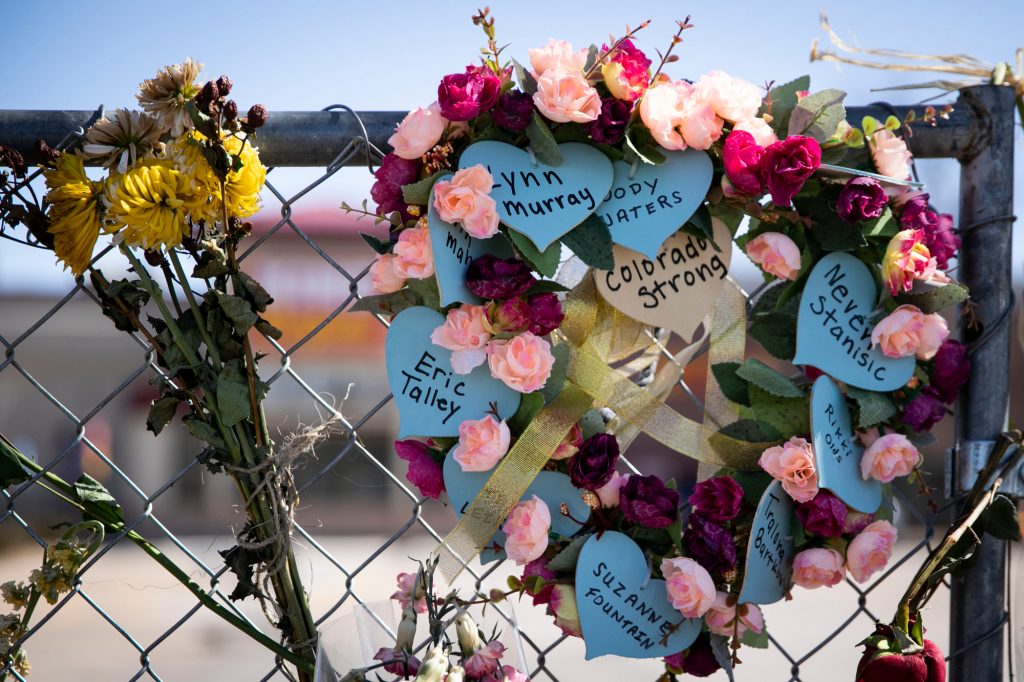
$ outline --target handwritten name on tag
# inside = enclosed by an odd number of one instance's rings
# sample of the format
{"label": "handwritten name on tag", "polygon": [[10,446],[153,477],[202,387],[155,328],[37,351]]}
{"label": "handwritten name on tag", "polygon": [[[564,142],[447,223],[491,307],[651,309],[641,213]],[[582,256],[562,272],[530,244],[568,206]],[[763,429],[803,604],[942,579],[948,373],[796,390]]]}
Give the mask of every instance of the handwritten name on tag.
{"label": "handwritten name on tag", "polygon": [[744,580],[739,599],[739,603],[771,604],[783,598],[790,587],[794,545],[790,528],[793,514],[792,501],[788,494],[783,490],[780,482],[775,480],[766,490],[758,504],[747,549]]}

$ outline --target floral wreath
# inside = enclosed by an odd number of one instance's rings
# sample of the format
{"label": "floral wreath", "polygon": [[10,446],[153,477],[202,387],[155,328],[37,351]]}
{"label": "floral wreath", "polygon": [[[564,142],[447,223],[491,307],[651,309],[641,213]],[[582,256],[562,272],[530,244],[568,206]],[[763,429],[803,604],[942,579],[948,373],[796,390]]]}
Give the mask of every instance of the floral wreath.
{"label": "floral wreath", "polygon": [[[911,177],[912,159],[897,118],[863,120],[859,129],[846,123],[841,90],[810,91],[807,77],[766,89],[717,70],[691,80],[672,80],[664,73],[690,24],[683,21],[657,66],[634,42],[645,23],[608,44],[581,50],[557,39],[530,51],[528,66],[504,59],[494,40],[494,22],[484,12],[474,18],[489,38],[480,63],[442,78],[436,103],[412,111],[398,124],[371,191],[378,219],[391,223],[389,241],[366,237],[378,254],[369,271],[374,292],[357,306],[392,319],[408,308],[428,307],[445,316],[429,335],[435,347],[448,350],[455,375],[482,371],[521,396],[514,414],[491,408],[459,423],[456,437],[422,432],[395,442],[396,453],[409,464],[407,478],[429,499],[445,494],[448,466],[487,477],[515,447],[539,412],[567,391],[566,358],[557,353],[573,300],[593,280],[555,276],[563,246],[597,273],[621,267],[613,236],[616,220],[597,204],[588,216],[545,245],[508,224],[523,217],[496,190],[512,178],[493,175],[488,159],[465,166],[464,154],[486,141],[526,150],[532,166],[559,169],[565,144],[582,144],[632,168],[663,164],[686,150],[696,150],[713,168],[706,193],[678,230],[722,250],[711,225],[720,221],[766,278],[749,310],[747,334],[779,361],[795,360],[804,295],[822,260],[842,255],[870,274],[872,288],[856,339],[848,339],[851,363],[902,361],[907,379],[879,391],[804,361],[794,376],[742,357],[711,365],[714,383],[738,418],[718,434],[759,446],[755,466],[721,467],[683,496],[672,481],[619,471],[623,422],[616,411],[592,405],[543,458],[542,470],[567,477],[585,508],[582,516],[537,494],[526,495],[498,520],[500,531],[484,548],[523,567],[509,587],[547,609],[564,633],[591,640],[582,616],[579,567],[588,543],[621,533],[643,553],[650,578],[664,580],[664,598],[691,629],[684,646],[663,654],[668,673],[705,676],[737,662],[740,646],[767,647],[767,628],[756,600],[741,600],[751,551],[760,546],[759,509],[772,489],[788,497],[786,565],[778,570],[783,589],[832,587],[848,577],[863,583],[887,565],[896,539],[890,483],[900,476],[923,482],[918,447],[954,400],[970,369],[965,346],[951,339],[941,310],[967,299],[967,291],[944,273],[960,244],[949,215],[937,213]],[[836,388],[837,401],[860,442],[840,444],[858,455],[855,477],[874,486],[879,500],[869,512],[846,502],[835,476],[824,486],[823,453],[812,425],[812,390],[820,376]],[[454,226],[476,241],[502,244],[464,263],[465,299],[442,304],[434,262],[442,246],[431,242],[433,221]],[[557,528],[566,516],[576,523],[572,533]],[[498,663],[471,679],[491,679]],[[670,627],[654,645],[672,642]],[[406,599],[413,584],[404,575]],[[851,349],[862,341],[863,358]]]}

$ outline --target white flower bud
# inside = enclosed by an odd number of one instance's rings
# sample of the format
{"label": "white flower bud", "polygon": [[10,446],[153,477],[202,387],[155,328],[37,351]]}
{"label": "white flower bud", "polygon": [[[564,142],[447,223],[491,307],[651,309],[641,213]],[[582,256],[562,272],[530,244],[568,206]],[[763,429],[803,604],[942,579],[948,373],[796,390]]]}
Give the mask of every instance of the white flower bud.
{"label": "white flower bud", "polygon": [[417,626],[417,615],[414,604],[410,603],[403,611],[402,618],[397,630],[395,649],[411,653],[414,642]]}
{"label": "white flower bud", "polygon": [[465,670],[460,666],[456,665],[451,668],[449,672],[445,682],[464,682],[465,676]]}
{"label": "white flower bud", "polygon": [[414,682],[443,682],[445,674],[449,668],[448,654],[441,646],[434,646],[428,650],[426,658],[421,665],[417,676]]}
{"label": "white flower bud", "polygon": [[464,657],[468,657],[484,646],[484,642],[481,639],[477,625],[467,611],[461,611],[456,617],[455,622],[457,637],[461,651]]}

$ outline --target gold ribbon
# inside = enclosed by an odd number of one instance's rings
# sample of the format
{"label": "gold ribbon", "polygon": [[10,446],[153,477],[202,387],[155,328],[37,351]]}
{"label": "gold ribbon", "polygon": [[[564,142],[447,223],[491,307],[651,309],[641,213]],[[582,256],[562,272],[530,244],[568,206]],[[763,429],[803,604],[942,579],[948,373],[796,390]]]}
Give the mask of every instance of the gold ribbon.
{"label": "gold ribbon", "polygon": [[[717,433],[719,426],[734,420],[737,408],[725,399],[709,369],[706,399],[711,412],[705,411],[707,424],[693,421],[664,404],[662,390],[652,392],[638,386],[627,377],[635,365],[627,361],[657,344],[649,328],[612,307],[599,296],[592,278],[588,276],[567,297],[564,305],[565,319],[554,342],[567,344],[570,350],[565,388],[553,402],[540,411],[492,473],[483,488],[455,526],[434,551],[439,570],[450,582],[478,555],[580,417],[594,406],[610,408],[617,416],[628,441],[641,431],[677,452],[709,465],[743,469],[756,468],[759,455],[770,443],[750,443]],[[741,290],[730,279],[723,287],[712,312],[709,364],[728,361],[742,361],[746,334],[745,300]],[[674,374],[670,387],[680,376],[685,364],[677,362],[668,374]],[[665,387],[665,376],[660,377],[659,385]]]}

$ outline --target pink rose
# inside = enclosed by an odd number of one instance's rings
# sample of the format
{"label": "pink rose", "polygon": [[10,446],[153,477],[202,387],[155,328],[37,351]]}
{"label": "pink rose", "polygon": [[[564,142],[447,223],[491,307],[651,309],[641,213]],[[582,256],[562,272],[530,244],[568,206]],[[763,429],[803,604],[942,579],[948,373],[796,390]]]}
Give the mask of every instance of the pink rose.
{"label": "pink rose", "polygon": [[833,549],[821,548],[810,548],[802,551],[795,556],[793,563],[793,580],[795,584],[807,589],[815,589],[823,586],[831,587],[842,581],[846,574],[843,557],[839,552]]}
{"label": "pink rose", "polygon": [[395,256],[391,254],[379,254],[369,269],[372,290],[378,294],[389,294],[400,290],[405,284],[406,278],[395,269]]}
{"label": "pink rose", "polygon": [[492,340],[486,347],[491,375],[500,380],[511,388],[522,393],[530,393],[543,388],[550,375],[554,360],[548,341],[529,332],[525,332],[509,340]]}
{"label": "pink rose", "polygon": [[531,682],[528,676],[514,667],[509,665],[502,666],[502,677],[498,682]]}
{"label": "pink rose", "polygon": [[603,507],[610,508],[618,506],[620,499],[620,490],[626,483],[629,477],[619,474],[617,471],[612,473],[612,478],[603,486],[594,491],[597,495]]}
{"label": "pink rose", "polygon": [[707,149],[721,136],[723,120],[716,115],[712,106],[697,97],[694,86],[684,81],[674,81],[649,88],[639,103],[640,116],[657,143],[664,148],[671,150],[680,150],[688,148]]}
{"label": "pink rose", "polygon": [[792,437],[782,445],[769,448],[763,452],[759,460],[759,465],[776,479],[781,481],[783,489],[797,502],[807,502],[814,498],[818,491],[818,478],[813,450],[811,444],[801,437]]}
{"label": "pink rose", "polygon": [[449,310],[445,322],[433,331],[430,338],[434,344],[452,351],[451,362],[453,371],[458,374],[467,374],[486,360],[486,346],[491,337],[491,329],[487,318],[486,307],[465,304],[460,307]]}
{"label": "pink rose", "polygon": [[895,478],[909,475],[920,460],[921,456],[917,449],[903,434],[892,433],[884,435],[877,439],[865,450],[860,463],[862,477],[866,480],[870,478],[886,483],[890,482]]}
{"label": "pink rose", "polygon": [[686,618],[698,618],[704,615],[711,607],[717,596],[714,582],[707,570],[694,560],[689,558],[664,558],[661,563],[661,570],[665,578],[667,595],[670,603]]}
{"label": "pink rose", "polygon": [[931,359],[950,333],[945,319],[937,313],[925,315],[915,306],[907,304],[898,307],[891,313],[876,324],[871,334],[872,346],[878,346],[887,357],[899,358],[915,356],[919,359],[926,360]]}
{"label": "pink rose", "polygon": [[404,159],[411,160],[419,159],[438,143],[448,122],[441,116],[437,101],[425,109],[419,108],[410,111],[396,127],[396,131],[388,140],[396,155]]}
{"label": "pink rose", "polygon": [[464,420],[459,427],[459,441],[452,451],[452,456],[460,464],[463,471],[472,472],[481,472],[491,470],[508,451],[511,438],[510,431],[505,421],[499,421],[490,415],[478,420]]}
{"label": "pink rose", "polygon": [[549,39],[548,44],[541,48],[532,48],[528,52],[534,77],[538,79],[547,72],[551,70],[560,70],[569,73],[582,73],[587,57],[587,49],[576,51],[569,42],[561,40]]}
{"label": "pink rose", "polygon": [[393,249],[395,259],[393,263],[395,271],[402,277],[416,279],[425,279],[431,277],[434,273],[434,265],[428,227],[422,227],[408,228],[401,231],[398,240]]}
{"label": "pink rose", "polygon": [[925,243],[925,234],[923,230],[915,229],[911,230],[903,230],[894,235],[887,246],[882,263],[882,277],[894,297],[902,291],[910,291],[915,280],[932,280],[937,274],[936,258],[932,257]]}
{"label": "pink rose", "polygon": [[543,73],[537,80],[537,90],[533,96],[534,103],[539,111],[551,121],[584,123],[596,120],[600,116],[602,103],[598,92],[582,75],[579,70],[569,71],[562,69],[552,69]]}
{"label": "pink rose", "polygon": [[883,520],[878,520],[870,524],[849,543],[846,554],[846,567],[852,577],[858,582],[865,582],[875,573],[883,569],[890,559],[897,536],[896,528],[890,522]]}
{"label": "pink rose", "polygon": [[754,118],[761,106],[763,97],[763,90],[754,84],[719,70],[712,70],[700,77],[695,86],[697,96],[712,107],[716,115],[730,122],[742,121]]}
{"label": "pink rose", "polygon": [[722,155],[725,174],[728,184],[723,183],[727,190],[727,194],[731,196],[738,194],[750,196],[758,196],[764,193],[764,185],[762,180],[760,167],[765,151],[757,142],[751,133],[740,130],[734,130],[727,137],[724,143]]}
{"label": "pink rose", "polygon": [[766,232],[749,241],[746,246],[745,250],[749,258],[766,272],[781,279],[790,280],[795,280],[801,268],[801,252],[793,240],[784,234],[776,232]]}
{"label": "pink rose", "polygon": [[417,584],[417,574],[401,572],[396,577],[396,581],[398,589],[391,595],[391,599],[399,601],[403,610],[415,602],[415,611],[418,613],[427,613],[427,607],[424,586]]}
{"label": "pink rose", "polygon": [[551,516],[547,505],[534,494],[530,500],[523,500],[516,504],[502,528],[506,538],[504,549],[508,557],[514,560],[516,564],[522,566],[540,557],[548,546],[548,535],[551,524]]}
{"label": "pink rose", "polygon": [[748,630],[758,633],[762,632],[764,627],[763,615],[757,605],[750,603],[737,605],[732,597],[723,591],[718,591],[710,608],[704,615],[705,622],[711,632],[731,638],[734,634],[740,637]]}
{"label": "pink rose", "polygon": [[903,139],[886,128],[880,128],[870,138],[870,150],[876,169],[880,174],[902,180],[910,177],[910,166],[912,159],[912,155]]}
{"label": "pink rose", "polygon": [[821,165],[821,151],[819,143],[813,138],[804,136],[794,135],[770,144],[765,150],[765,154],[760,166],[763,180],[772,198],[773,203],[779,206],[790,206],[793,198],[802,188],[804,184]]}
{"label": "pink rose", "polygon": [[642,51],[633,44],[631,40],[627,39],[620,42],[611,57],[601,68],[602,76],[605,84],[612,96],[619,100],[634,102],[643,92],[649,86],[650,76],[649,70],[651,62]]}
{"label": "pink rose", "polygon": [[495,201],[489,194],[493,186],[493,178],[484,166],[478,164],[458,171],[449,179],[436,182],[433,189],[434,206],[442,220],[451,223],[460,223],[466,232],[475,238],[489,238],[497,233],[499,221]]}
{"label": "pink rose", "polygon": [[778,140],[776,133],[764,119],[759,117],[744,119],[736,122],[733,127],[733,131],[742,131],[747,132],[752,135],[756,143],[762,147],[766,147]]}

